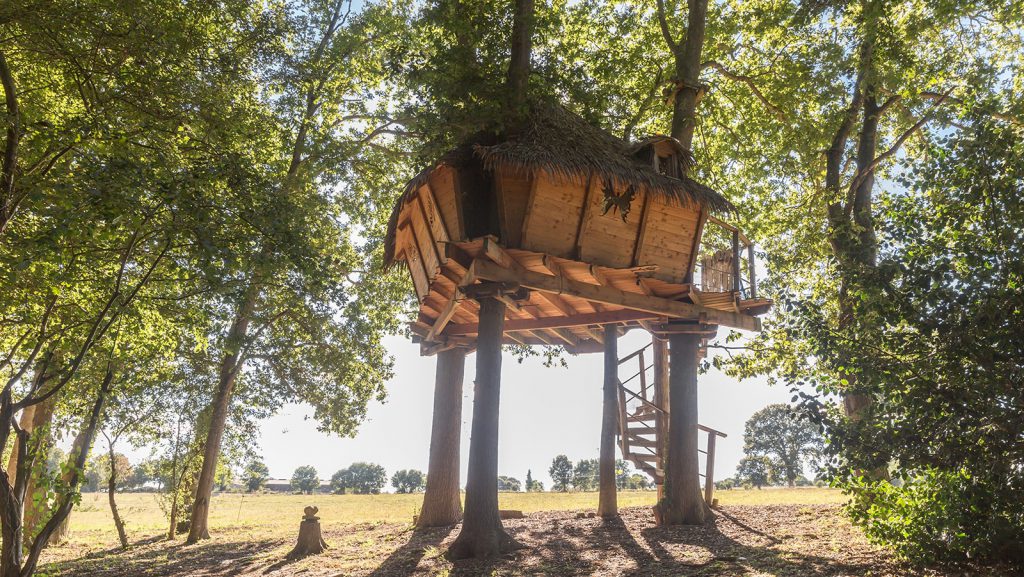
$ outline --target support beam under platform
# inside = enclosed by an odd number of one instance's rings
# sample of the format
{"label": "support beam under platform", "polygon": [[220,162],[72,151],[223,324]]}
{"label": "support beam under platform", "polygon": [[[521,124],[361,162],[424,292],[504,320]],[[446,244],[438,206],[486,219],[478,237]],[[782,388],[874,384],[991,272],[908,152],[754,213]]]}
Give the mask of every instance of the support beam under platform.
{"label": "support beam under platform", "polygon": [[623,291],[609,286],[600,286],[570,279],[564,276],[551,276],[527,270],[506,268],[489,260],[475,259],[471,266],[474,277],[483,280],[520,285],[528,289],[572,296],[590,301],[619,306],[629,309],[677,319],[686,319],[727,326],[746,330],[757,331],[761,329],[760,320],[755,317],[733,312],[724,311],[668,299]]}

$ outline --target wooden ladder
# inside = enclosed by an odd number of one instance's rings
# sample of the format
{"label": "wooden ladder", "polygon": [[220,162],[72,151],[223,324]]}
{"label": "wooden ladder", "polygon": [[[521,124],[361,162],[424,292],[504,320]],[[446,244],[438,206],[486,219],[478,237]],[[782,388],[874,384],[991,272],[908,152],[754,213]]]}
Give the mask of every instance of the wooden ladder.
{"label": "wooden ladder", "polygon": [[[623,381],[620,376],[618,391],[618,429],[619,445],[623,458],[633,464],[636,469],[650,476],[658,487],[664,483],[663,463],[667,448],[669,407],[667,394],[658,394],[652,374],[653,363],[647,365],[645,355],[651,343],[634,352],[619,359],[619,368],[630,367],[632,374]],[[704,480],[706,503],[712,503],[714,490],[714,474],[715,442],[717,437],[727,437],[725,433],[698,424],[698,430],[706,434],[706,447],[697,451],[705,456],[705,472],[700,475]]]}

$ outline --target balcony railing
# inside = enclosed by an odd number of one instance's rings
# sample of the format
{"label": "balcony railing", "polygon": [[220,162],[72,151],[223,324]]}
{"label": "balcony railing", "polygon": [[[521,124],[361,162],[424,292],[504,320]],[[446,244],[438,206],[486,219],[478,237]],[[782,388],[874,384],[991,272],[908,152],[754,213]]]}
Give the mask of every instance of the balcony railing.
{"label": "balcony railing", "polygon": [[705,228],[694,273],[694,286],[703,292],[737,292],[743,300],[757,298],[756,265],[753,243],[736,227],[714,217],[709,217],[707,223],[715,227],[711,229]]}

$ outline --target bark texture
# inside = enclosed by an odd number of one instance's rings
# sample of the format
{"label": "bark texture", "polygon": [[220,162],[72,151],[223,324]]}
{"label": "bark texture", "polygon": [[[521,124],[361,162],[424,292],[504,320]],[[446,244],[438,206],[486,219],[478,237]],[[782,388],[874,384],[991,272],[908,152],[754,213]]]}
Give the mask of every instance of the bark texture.
{"label": "bark texture", "polygon": [[203,461],[198,480],[188,536],[186,542],[190,544],[209,538],[208,525],[208,514],[223,435],[225,430],[235,381],[242,364],[241,350],[247,336],[259,293],[258,282],[253,278],[246,290],[226,340],[226,351],[220,366],[217,392],[214,400],[209,429],[205,443]]}
{"label": "bark texture", "polygon": [[708,4],[707,0],[688,0],[688,19],[685,37],[682,43],[671,46],[674,54],[678,88],[674,104],[671,132],[686,148],[692,149],[692,142],[696,124],[696,109],[706,89],[700,82],[701,58],[705,35],[705,28]]}
{"label": "bark texture", "polygon": [[111,444],[108,453],[110,472],[108,480],[108,501],[120,543],[123,548],[127,548],[129,544],[126,533],[124,523],[120,515],[116,502],[117,471],[116,470],[116,456],[114,451],[113,444]]}
{"label": "bark texture", "polygon": [[508,95],[508,105],[510,119],[518,119],[525,111],[527,103],[528,89],[528,81],[530,70],[530,60],[532,48],[532,35],[534,11],[534,0],[515,0],[515,8],[511,41],[511,53],[507,77]]}
{"label": "bark texture", "polygon": [[323,539],[319,519],[316,515],[318,508],[306,506],[303,519],[300,524],[299,532],[296,545],[285,557],[289,560],[296,560],[310,555],[322,553],[329,548]]}
{"label": "bark texture", "polygon": [[665,485],[664,496],[660,503],[661,523],[668,525],[702,525],[711,514],[702,496],[698,458],[698,416],[697,359],[699,343],[701,338],[700,334],[672,334],[670,338],[669,354],[670,358],[670,412],[668,453],[665,466]]}
{"label": "bark texture", "polygon": [[437,357],[430,452],[427,479],[422,508],[417,519],[417,526],[423,528],[455,525],[462,519],[462,508],[460,494],[460,456],[462,393],[466,353],[464,349],[456,348],[439,353]]}
{"label": "bark texture", "polygon": [[501,345],[506,304],[492,297],[481,297],[480,303],[475,390],[464,520],[460,533],[445,555],[451,560],[492,557],[514,549],[519,546],[504,530],[498,510],[497,480],[498,424],[500,397]]}
{"label": "bark texture", "polygon": [[615,438],[619,414],[618,399],[618,351],[617,346],[618,330],[616,325],[604,325],[604,362],[603,407],[600,447],[599,474],[599,496],[598,515],[604,518],[618,517],[615,460]]}

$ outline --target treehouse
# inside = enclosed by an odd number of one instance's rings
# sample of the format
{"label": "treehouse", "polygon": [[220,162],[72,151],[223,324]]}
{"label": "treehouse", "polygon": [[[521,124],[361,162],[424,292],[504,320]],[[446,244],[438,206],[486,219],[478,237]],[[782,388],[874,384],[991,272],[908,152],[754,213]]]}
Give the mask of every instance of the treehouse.
{"label": "treehouse", "polygon": [[505,344],[560,345],[573,352],[600,351],[602,346],[601,326],[612,323],[624,328],[643,326],[653,331],[673,320],[754,330],[761,328],[755,315],[766,312],[771,302],[757,297],[753,247],[741,232],[714,215],[729,213],[733,207],[719,194],[686,175],[693,162],[690,152],[668,136],[655,136],[630,144],[590,125],[566,109],[553,105],[534,105],[524,128],[509,139],[483,134],[456,148],[410,181],[390,218],[385,262],[406,262],[419,302],[419,315],[411,327],[426,355],[455,346],[472,346],[477,334],[479,304],[467,296],[467,288],[482,282],[502,283],[519,290],[499,296],[506,304],[503,340]]}
{"label": "treehouse", "polygon": [[[561,106],[534,104],[509,137],[482,133],[453,150],[411,180],[394,207],[386,240],[385,264],[406,263],[420,307],[411,328],[425,355],[438,354],[427,486],[417,526],[449,526],[463,519],[459,491],[459,447],[464,356],[473,349],[477,355],[470,456],[463,528],[449,550],[449,558],[490,555],[516,546],[501,526],[497,502],[497,463],[501,344],[560,345],[573,352],[603,352],[605,369],[598,513],[604,517],[617,515],[614,473],[615,436],[623,456],[652,477],[665,496],[656,509],[659,523],[702,523],[712,499],[715,438],[724,434],[697,423],[697,363],[720,325],[756,331],[771,302],[757,297],[753,247],[742,233],[716,216],[734,209],[720,194],[687,176],[694,158],[677,140],[661,135],[630,144],[590,125]],[[652,356],[644,357],[647,347],[620,359],[616,350],[619,333],[640,326],[652,333]],[[699,433],[707,434],[704,472],[699,471]],[[631,367],[638,360],[640,371],[622,381],[619,367]]]}

